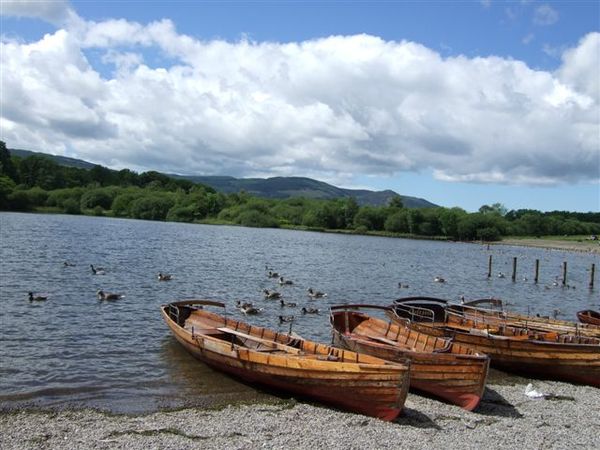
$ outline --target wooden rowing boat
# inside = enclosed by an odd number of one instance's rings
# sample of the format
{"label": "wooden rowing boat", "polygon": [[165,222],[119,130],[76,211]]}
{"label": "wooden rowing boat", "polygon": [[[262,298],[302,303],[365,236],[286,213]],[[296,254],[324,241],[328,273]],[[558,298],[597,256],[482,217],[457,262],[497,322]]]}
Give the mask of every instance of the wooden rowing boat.
{"label": "wooden rowing boat", "polygon": [[488,323],[497,323],[528,328],[543,331],[554,331],[581,336],[595,337],[600,338],[600,321],[595,325],[588,323],[581,323],[553,318],[546,316],[533,316],[521,314],[505,310],[501,299],[491,298],[486,298],[470,301],[460,304],[448,304],[451,311]]}
{"label": "wooden rowing boat", "polygon": [[246,382],[309,398],[344,409],[390,421],[395,419],[403,408],[409,385],[409,362],[397,363],[317,343],[248,324],[208,311],[205,307],[224,307],[223,303],[206,300],[185,300],[161,306],[162,316],[176,338],[193,356],[212,367],[237,377]]}
{"label": "wooden rowing boat", "polygon": [[458,304],[442,299],[431,297],[417,296],[415,297],[407,297],[396,300],[395,304],[427,301],[428,307],[432,308],[442,315],[442,310],[473,320],[473,326],[481,328],[492,326],[508,326],[519,327],[542,332],[557,332],[563,334],[600,338],[600,326],[544,317],[525,315],[505,310],[501,299],[491,298],[478,299]]}
{"label": "wooden rowing boat", "polygon": [[492,367],[511,372],[542,378],[559,380],[600,387],[600,339],[561,333],[554,331],[541,331],[513,326],[488,324],[483,327],[474,320],[449,312],[443,304],[424,297],[419,299],[414,297],[409,300],[401,299],[395,301],[393,307],[393,319],[401,323],[407,323],[411,329],[438,337],[451,337],[454,341],[465,345],[490,356]]}
{"label": "wooden rowing boat", "polygon": [[600,327],[600,312],[592,310],[584,310],[576,313],[579,321],[582,323],[594,325]]}
{"label": "wooden rowing boat", "polygon": [[396,323],[366,314],[365,309],[376,313],[389,312],[389,306],[356,305],[331,306],[330,321],[333,332],[334,345],[344,347],[350,350],[371,355],[392,361],[409,359],[411,363],[410,378],[410,388],[460,406],[465,409],[472,410],[479,404],[484,391],[489,365],[489,357],[443,337],[435,337],[409,329],[406,325]]}

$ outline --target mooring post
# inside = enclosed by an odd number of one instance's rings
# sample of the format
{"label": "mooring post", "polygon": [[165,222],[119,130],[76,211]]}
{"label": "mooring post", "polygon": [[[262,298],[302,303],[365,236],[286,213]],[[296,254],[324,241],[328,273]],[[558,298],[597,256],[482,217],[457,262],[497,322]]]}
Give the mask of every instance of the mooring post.
{"label": "mooring post", "polygon": [[517,257],[513,257],[513,263],[512,278],[513,283],[516,279],[517,261]]}
{"label": "mooring post", "polygon": [[492,269],[492,256],[490,253],[488,263],[488,273],[487,277],[489,278],[491,277]]}
{"label": "mooring post", "polygon": [[592,262],[590,273],[590,277],[589,288],[593,290],[594,284],[595,268],[595,264],[593,263]]}
{"label": "mooring post", "polygon": [[564,286],[566,285],[567,277],[567,263],[565,260],[563,263],[563,268],[562,285]]}
{"label": "mooring post", "polygon": [[537,285],[538,282],[539,276],[539,259],[536,259],[535,262],[535,276],[534,281]]}

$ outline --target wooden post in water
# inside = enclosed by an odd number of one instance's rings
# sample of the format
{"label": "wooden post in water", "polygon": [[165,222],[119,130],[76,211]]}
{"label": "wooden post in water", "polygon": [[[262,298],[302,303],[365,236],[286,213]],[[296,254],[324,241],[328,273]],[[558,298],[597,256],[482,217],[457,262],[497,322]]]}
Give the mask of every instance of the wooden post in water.
{"label": "wooden post in water", "polygon": [[487,277],[489,278],[491,277],[492,269],[492,256],[490,253],[488,263],[488,273]]}
{"label": "wooden post in water", "polygon": [[538,282],[539,276],[539,259],[536,259],[535,262],[535,274],[534,281],[537,285]]}
{"label": "wooden post in water", "polygon": [[595,269],[595,265],[593,262],[591,266],[590,277],[589,288],[593,290],[594,284]]}
{"label": "wooden post in water", "polygon": [[517,261],[517,257],[513,257],[513,263],[512,278],[513,283],[516,279]]}
{"label": "wooden post in water", "polygon": [[563,263],[563,268],[562,285],[564,286],[566,285],[567,277],[567,263],[565,260]]}

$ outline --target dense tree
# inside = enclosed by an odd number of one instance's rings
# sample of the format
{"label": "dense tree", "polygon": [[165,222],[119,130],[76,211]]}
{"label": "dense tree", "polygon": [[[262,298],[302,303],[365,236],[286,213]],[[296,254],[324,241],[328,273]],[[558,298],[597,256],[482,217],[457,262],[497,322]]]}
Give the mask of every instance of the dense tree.
{"label": "dense tree", "polygon": [[17,172],[15,167],[12,161],[10,153],[8,150],[4,141],[0,141],[0,176],[6,176],[14,182],[18,182],[17,176]]}
{"label": "dense tree", "polygon": [[0,175],[0,209],[3,210],[10,209],[9,199],[9,195],[15,190],[16,185],[14,181],[9,177],[4,175]]}
{"label": "dense tree", "polygon": [[389,200],[388,206],[394,208],[403,208],[404,206],[402,199],[402,197],[398,195],[394,196]]}

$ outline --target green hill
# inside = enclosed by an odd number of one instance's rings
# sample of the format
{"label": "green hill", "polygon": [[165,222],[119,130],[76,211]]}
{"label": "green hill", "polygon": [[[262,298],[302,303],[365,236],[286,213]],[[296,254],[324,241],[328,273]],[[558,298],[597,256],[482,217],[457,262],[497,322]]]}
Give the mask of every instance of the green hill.
{"label": "green hill", "polygon": [[[229,176],[187,176],[167,174],[169,176],[204,184],[213,188],[218,192],[229,193],[236,193],[242,190],[256,197],[280,199],[294,197],[303,197],[317,199],[329,199],[354,197],[360,205],[382,206],[387,204],[392,197],[400,195],[391,190],[377,191],[358,189],[344,189],[314,179],[302,177],[242,178],[237,178]],[[58,164],[64,166],[88,169],[94,168],[95,164],[79,159],[19,149],[9,149],[12,155],[24,158],[34,155],[48,157]],[[401,195],[405,208],[437,207],[438,206],[424,199],[415,197]]]}
{"label": "green hill", "polygon": [[[330,199],[354,197],[360,205],[382,206],[387,204],[391,198],[399,194],[391,190],[375,191],[356,189],[344,189],[310,178],[298,177],[248,178],[237,178],[226,176],[181,176],[183,178],[210,186],[218,191],[226,193],[238,192],[243,190],[252,195],[265,198],[278,198],[301,197],[320,199]],[[405,207],[411,208],[430,207],[438,206],[424,199],[408,196],[401,196]]]}

